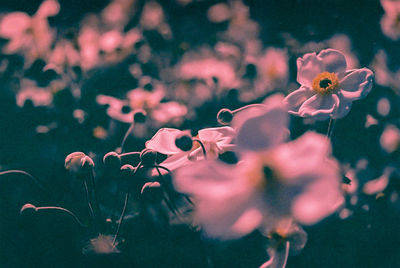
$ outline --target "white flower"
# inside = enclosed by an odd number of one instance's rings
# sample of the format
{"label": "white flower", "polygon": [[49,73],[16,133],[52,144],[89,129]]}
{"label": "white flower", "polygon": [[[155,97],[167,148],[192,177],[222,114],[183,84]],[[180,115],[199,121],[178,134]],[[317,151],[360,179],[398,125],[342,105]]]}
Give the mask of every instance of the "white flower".
{"label": "white flower", "polygon": [[311,117],[320,120],[325,120],[329,118],[335,119],[345,117],[351,109],[352,101],[364,98],[370,91],[372,87],[373,77],[372,71],[366,68],[351,70],[346,70],[347,64],[344,56],[341,52],[331,49],[321,50],[320,54],[312,53],[306,54],[297,60],[297,67],[298,69],[297,80],[301,85],[301,87],[287,96],[285,100],[289,108],[289,113],[303,117]]}
{"label": "white flower", "polygon": [[[182,135],[186,135],[190,136],[190,132],[169,128],[161,128],[152,138],[152,139],[146,142],[146,148],[166,155],[169,157],[161,163],[161,165],[171,170],[173,170],[181,166],[191,163],[191,161],[204,158],[203,152],[201,146],[194,142],[192,149],[188,152],[183,151],[175,146],[175,140]],[[230,127],[219,127],[215,128],[208,128],[199,130],[197,137],[204,146],[208,158],[217,158],[219,154],[224,152],[233,148],[232,141],[235,135],[234,130]]]}
{"label": "white flower", "polygon": [[177,170],[173,181],[176,190],[190,196],[195,204],[195,220],[203,229],[208,236],[224,239],[232,239],[241,237],[257,229],[267,233],[279,227],[282,221],[286,221],[291,218],[302,224],[310,225],[315,223],[334,212],[343,201],[340,188],[341,180],[337,162],[330,157],[330,144],[324,136],[310,132],[295,141],[281,145],[271,150],[244,154],[241,162],[235,166],[212,160],[201,161]]}

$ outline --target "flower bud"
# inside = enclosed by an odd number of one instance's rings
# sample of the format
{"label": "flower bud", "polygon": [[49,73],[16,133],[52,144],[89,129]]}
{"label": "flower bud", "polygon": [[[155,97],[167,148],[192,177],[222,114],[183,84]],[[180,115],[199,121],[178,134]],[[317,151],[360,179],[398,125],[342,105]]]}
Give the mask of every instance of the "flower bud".
{"label": "flower bud", "polygon": [[26,204],[22,207],[20,211],[20,215],[31,215],[37,212],[37,207],[29,203]]}
{"label": "flower bud", "polygon": [[163,190],[159,182],[148,182],[144,184],[141,190],[141,198],[145,201],[152,203],[158,203],[162,201],[163,197]]}
{"label": "flower bud", "polygon": [[155,165],[156,162],[157,152],[154,151],[149,149],[145,149],[140,153],[141,162],[143,165],[144,166],[151,166]]}
{"label": "flower bud", "polygon": [[136,169],[131,165],[130,164],[127,164],[123,165],[120,169],[123,177],[124,176],[132,176],[135,172]]}
{"label": "flower bud", "polygon": [[82,152],[76,152],[69,154],[65,159],[65,168],[70,172],[77,175],[80,174],[89,172],[94,167],[94,163],[93,160]]}
{"label": "flower bud", "polygon": [[217,115],[217,121],[222,125],[227,125],[231,122],[233,118],[233,114],[231,110],[224,108],[220,110]]}
{"label": "flower bud", "polygon": [[193,141],[191,137],[185,134],[178,136],[175,140],[175,144],[177,148],[181,149],[183,151],[189,151],[192,149],[193,145]]}
{"label": "flower bud", "polygon": [[115,152],[108,152],[103,158],[103,162],[106,169],[114,170],[119,169],[120,169],[121,165],[121,160],[120,155]]}

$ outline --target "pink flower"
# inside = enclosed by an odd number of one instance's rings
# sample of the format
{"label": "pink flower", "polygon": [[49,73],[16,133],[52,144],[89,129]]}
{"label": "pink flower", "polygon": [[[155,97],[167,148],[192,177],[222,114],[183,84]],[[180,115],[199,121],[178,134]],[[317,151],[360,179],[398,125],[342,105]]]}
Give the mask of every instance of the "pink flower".
{"label": "pink flower", "polygon": [[289,113],[303,117],[311,117],[317,120],[336,119],[346,116],[350,110],[353,101],[364,98],[370,91],[372,87],[373,77],[372,71],[366,68],[349,70],[346,70],[347,64],[344,56],[341,52],[331,49],[321,50],[320,54],[312,53],[306,54],[297,60],[297,67],[298,69],[297,80],[302,86],[290,94],[285,98],[284,102],[288,105]]}
{"label": "pink flower", "polygon": [[[191,161],[204,158],[202,149],[198,144],[194,143],[191,150],[187,152],[180,150],[175,144],[175,140],[182,135],[186,135],[190,136],[190,132],[169,128],[161,128],[152,138],[152,139],[146,142],[146,148],[166,155],[169,157],[161,163],[161,165],[171,170],[173,170],[184,165],[191,163]],[[224,152],[233,148],[232,141],[235,135],[234,130],[230,127],[220,127],[216,128],[208,128],[200,130],[197,137],[203,144],[208,158],[217,158],[219,154]]]}
{"label": "pink flower", "polygon": [[267,234],[279,227],[282,223],[292,219],[302,224],[309,225],[316,223],[332,213],[342,204],[343,198],[340,187],[341,181],[337,162],[330,155],[330,144],[324,136],[312,132],[308,132],[297,140],[266,151],[247,153],[237,165],[230,165],[214,160],[199,161],[189,166],[182,167],[176,171],[173,183],[177,191],[187,194],[191,197],[195,205],[194,217],[195,223],[202,227],[205,233],[209,236],[224,239],[232,239],[241,237],[257,229]]}

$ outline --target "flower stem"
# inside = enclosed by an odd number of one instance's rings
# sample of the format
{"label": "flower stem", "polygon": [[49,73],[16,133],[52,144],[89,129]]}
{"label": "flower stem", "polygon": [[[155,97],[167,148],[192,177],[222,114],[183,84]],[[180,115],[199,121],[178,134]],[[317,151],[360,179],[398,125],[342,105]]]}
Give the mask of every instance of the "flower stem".
{"label": "flower stem", "polygon": [[334,128],[336,121],[336,119],[330,119],[327,132],[326,136],[329,140],[331,138]]}
{"label": "flower stem", "polygon": [[124,149],[125,143],[127,139],[132,132],[134,128],[134,124],[136,123],[132,122],[130,126],[126,132],[123,139],[120,147],[121,149],[121,153],[125,152],[124,151]]}
{"label": "flower stem", "polygon": [[194,142],[196,142],[201,146],[204,157],[205,159],[207,155],[205,147],[203,143],[198,139],[193,139]]}
{"label": "flower stem", "polygon": [[121,213],[117,228],[116,233],[115,233],[112,245],[114,246],[119,234],[120,230],[121,227],[125,216],[128,202],[130,194],[129,191],[125,194],[125,199],[123,209]]}

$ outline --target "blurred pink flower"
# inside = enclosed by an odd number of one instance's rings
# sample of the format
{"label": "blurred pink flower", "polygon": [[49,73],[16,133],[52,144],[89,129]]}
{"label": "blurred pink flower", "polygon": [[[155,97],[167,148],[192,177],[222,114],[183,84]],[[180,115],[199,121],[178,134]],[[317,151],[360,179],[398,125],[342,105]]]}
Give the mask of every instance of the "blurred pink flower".
{"label": "blurred pink flower", "polygon": [[347,64],[344,56],[341,52],[331,49],[327,49],[321,51],[318,55],[314,53],[305,54],[302,58],[297,58],[297,67],[298,69],[297,80],[301,85],[301,87],[288,95],[284,100],[289,109],[289,113],[303,117],[311,117],[317,120],[325,120],[329,118],[334,119],[341,118],[347,115],[350,110],[353,101],[364,98],[371,91],[373,80],[373,75],[372,71],[366,68],[350,70],[346,70]]}
{"label": "blurred pink flower", "polygon": [[49,50],[53,40],[54,34],[51,30],[47,20],[48,17],[57,15],[60,9],[58,1],[54,0],[47,0],[42,2],[37,11],[32,17],[23,12],[11,12],[3,17],[0,23],[0,36],[9,40],[8,44],[5,46],[4,51],[6,53],[27,52],[27,56],[32,60],[38,57],[45,57]]}
{"label": "blurred pink flower", "polygon": [[381,4],[385,12],[385,13],[381,20],[381,28],[383,33],[388,37],[393,40],[398,40],[400,37],[400,3],[399,1],[387,0],[380,0]]}
{"label": "blurred pink flower", "polygon": [[[187,164],[194,160],[203,159],[204,157],[202,149],[195,141],[191,150],[187,152],[180,150],[175,144],[176,139],[182,135],[186,135],[190,136],[190,132],[169,128],[161,128],[150,140],[146,142],[146,148],[159,152],[168,156],[168,158],[160,164],[172,170]],[[219,154],[232,149],[234,145],[232,143],[235,133],[231,127],[219,127],[215,128],[208,128],[199,130],[197,137],[203,144],[206,150],[207,158],[216,159]]]}
{"label": "blurred pink flower", "polygon": [[266,99],[262,104],[249,105],[241,108],[234,112],[233,119],[231,124],[237,133],[235,140],[238,150],[244,151],[248,150],[257,151],[269,149],[284,142],[289,135],[288,125],[289,123],[289,118],[286,107],[284,104],[282,95],[273,95]]}
{"label": "blurred pink flower", "polygon": [[240,162],[235,166],[212,160],[199,161],[191,165],[180,168],[176,171],[173,182],[177,191],[187,194],[193,200],[195,207],[194,215],[195,223],[202,227],[207,236],[223,239],[233,239],[241,237],[257,229],[267,234],[273,231],[286,221],[292,219],[302,224],[309,225],[316,223],[334,212],[343,202],[343,198],[340,187],[341,179],[337,162],[330,155],[331,151],[329,141],[323,136],[312,132],[308,132],[297,140],[282,145],[270,150],[245,154]]}

